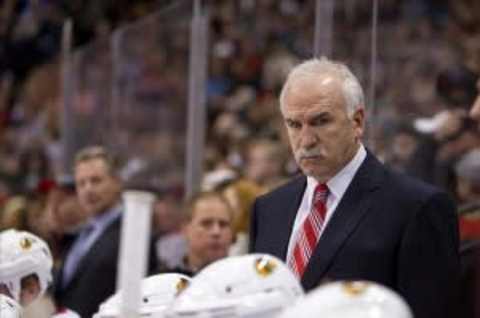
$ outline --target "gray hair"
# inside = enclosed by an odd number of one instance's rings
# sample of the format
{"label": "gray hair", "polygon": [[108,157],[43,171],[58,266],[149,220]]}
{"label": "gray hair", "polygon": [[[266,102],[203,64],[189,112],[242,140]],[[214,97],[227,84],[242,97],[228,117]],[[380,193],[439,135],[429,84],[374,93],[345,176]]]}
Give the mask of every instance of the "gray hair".
{"label": "gray hair", "polygon": [[293,68],[290,72],[280,94],[280,107],[283,108],[287,90],[298,78],[310,76],[319,76],[323,74],[332,74],[342,82],[342,90],[346,103],[347,113],[351,116],[357,110],[365,107],[364,96],[363,90],[357,78],[356,77],[345,64],[332,61],[325,57],[313,58],[305,61]]}

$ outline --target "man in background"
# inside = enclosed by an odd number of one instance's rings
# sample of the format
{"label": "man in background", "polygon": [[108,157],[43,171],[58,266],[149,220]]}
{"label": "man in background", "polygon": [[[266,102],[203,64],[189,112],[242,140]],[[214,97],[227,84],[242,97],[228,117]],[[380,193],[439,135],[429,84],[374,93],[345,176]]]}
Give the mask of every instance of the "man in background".
{"label": "man in background", "polygon": [[[78,312],[81,317],[90,317],[97,311],[99,304],[109,296],[114,293],[117,275],[117,266],[119,250],[121,219],[123,208],[121,198],[122,182],[117,173],[118,168],[114,157],[102,147],[94,146],[79,151],[75,158],[74,167],[74,175],[77,195],[80,204],[87,215],[88,220],[67,250],[65,258],[57,276],[55,294],[57,302]],[[150,257],[150,270],[154,265],[154,257]]]}

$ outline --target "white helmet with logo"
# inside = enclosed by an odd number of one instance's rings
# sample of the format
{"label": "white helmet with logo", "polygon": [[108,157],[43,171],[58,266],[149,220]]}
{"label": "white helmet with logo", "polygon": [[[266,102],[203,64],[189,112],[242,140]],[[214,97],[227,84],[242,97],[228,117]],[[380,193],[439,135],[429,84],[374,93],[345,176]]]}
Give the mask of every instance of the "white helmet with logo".
{"label": "white helmet with logo", "polygon": [[[184,275],[175,273],[165,273],[151,276],[143,279],[141,284],[142,302],[140,306],[140,317],[162,317],[165,311],[180,292],[184,290],[190,283],[190,278]],[[121,310],[121,292],[117,292],[100,305],[99,310],[92,318],[114,318],[119,317]]]}
{"label": "white helmet with logo", "polygon": [[264,254],[250,254],[248,255],[225,258],[209,265],[201,271],[194,277],[190,286],[174,302],[168,314],[169,317],[218,317],[259,317],[266,318],[275,316],[287,306],[297,301],[304,293],[300,284],[294,275],[281,260],[270,255]]}
{"label": "white helmet with logo", "polygon": [[12,299],[4,295],[0,294],[0,314],[1,318],[20,318],[21,316],[22,310],[19,304]]}
{"label": "white helmet with logo", "polygon": [[18,302],[20,302],[21,283],[22,279],[32,274],[36,275],[39,281],[40,288],[40,292],[37,298],[43,294],[52,280],[52,269],[53,261],[50,250],[46,242],[37,236],[29,232],[10,229],[0,232],[0,284],[4,284],[8,289],[12,297]]}
{"label": "white helmet with logo", "polygon": [[413,316],[410,309],[404,300],[395,292],[383,286],[376,283],[363,281],[341,281],[339,282],[329,283],[320,287],[313,291],[295,305],[281,314],[278,318],[310,318],[313,311],[318,316],[324,318],[412,318]]}

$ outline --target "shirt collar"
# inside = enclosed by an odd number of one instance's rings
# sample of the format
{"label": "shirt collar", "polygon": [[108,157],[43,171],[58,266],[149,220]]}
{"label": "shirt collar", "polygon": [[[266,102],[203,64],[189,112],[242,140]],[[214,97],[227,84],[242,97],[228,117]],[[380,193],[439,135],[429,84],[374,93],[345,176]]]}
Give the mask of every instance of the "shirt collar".
{"label": "shirt collar", "polygon": [[92,218],[89,224],[95,228],[96,229],[102,228],[101,229],[108,227],[111,223],[112,223],[120,216],[122,209],[122,205],[119,201],[118,203],[104,213],[103,213]]}
{"label": "shirt collar", "polygon": [[[364,146],[361,143],[360,146],[352,160],[344,167],[334,176],[326,183],[328,187],[329,191],[329,195],[333,195],[335,199],[336,198],[341,198],[345,192],[356,173],[365,159],[367,154]],[[318,183],[318,181],[314,177],[308,176],[307,179],[307,187],[314,190]]]}

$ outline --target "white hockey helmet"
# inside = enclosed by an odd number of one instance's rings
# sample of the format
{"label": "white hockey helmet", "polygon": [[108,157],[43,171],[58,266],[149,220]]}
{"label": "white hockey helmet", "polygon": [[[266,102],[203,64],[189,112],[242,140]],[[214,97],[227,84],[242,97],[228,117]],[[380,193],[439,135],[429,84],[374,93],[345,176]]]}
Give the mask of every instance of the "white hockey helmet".
{"label": "white hockey helmet", "polygon": [[[184,290],[190,283],[190,278],[184,275],[175,273],[166,273],[164,274],[159,274],[148,277],[142,280],[141,286],[142,300],[140,307],[140,317],[162,317],[165,311],[180,292]],[[100,305],[99,310],[92,318],[114,318],[119,317],[121,310],[121,291],[113,295]]]}
{"label": "white hockey helmet", "polygon": [[293,306],[282,313],[278,318],[310,318],[313,313],[322,318],[412,318],[413,316],[409,307],[403,299],[395,292],[383,286],[376,283],[364,281],[340,281],[323,285],[310,293],[303,299]]}
{"label": "white hockey helmet", "polygon": [[22,279],[32,274],[36,274],[38,278],[40,287],[40,292],[37,298],[43,295],[49,285],[52,281],[52,273],[53,259],[49,248],[46,242],[34,234],[24,231],[19,231],[10,229],[0,232],[0,284],[4,284],[8,289],[12,297],[18,302],[20,302],[21,284]]}
{"label": "white hockey helmet", "polygon": [[168,317],[214,317],[218,318],[225,317],[259,317],[266,318],[275,316],[287,306],[291,305],[305,294],[300,284],[294,275],[282,261],[273,256],[265,254],[250,254],[222,259],[211,264],[198,273],[193,279],[191,284],[174,302],[171,309],[168,313]]}
{"label": "white hockey helmet", "polygon": [[0,294],[0,316],[3,318],[20,318],[22,314],[22,310],[20,306],[17,302],[10,298],[4,295]]}

